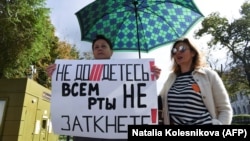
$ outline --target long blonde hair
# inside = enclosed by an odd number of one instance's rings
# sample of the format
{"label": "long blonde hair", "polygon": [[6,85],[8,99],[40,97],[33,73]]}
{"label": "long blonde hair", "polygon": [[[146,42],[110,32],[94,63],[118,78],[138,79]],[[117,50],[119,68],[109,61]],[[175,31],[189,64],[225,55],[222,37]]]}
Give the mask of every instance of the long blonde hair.
{"label": "long blonde hair", "polygon": [[[194,52],[195,54],[194,58],[193,56],[192,64],[191,68],[194,69],[204,67],[208,66],[207,65],[204,54],[193,44],[192,44],[188,38],[183,38],[178,40],[173,44],[172,49],[177,45],[177,44],[182,42],[187,44],[189,46],[190,50]],[[174,57],[173,53],[171,51],[171,60],[173,60],[174,62],[173,61],[172,71],[174,71],[178,76],[181,72],[181,69],[179,65],[175,62]]]}

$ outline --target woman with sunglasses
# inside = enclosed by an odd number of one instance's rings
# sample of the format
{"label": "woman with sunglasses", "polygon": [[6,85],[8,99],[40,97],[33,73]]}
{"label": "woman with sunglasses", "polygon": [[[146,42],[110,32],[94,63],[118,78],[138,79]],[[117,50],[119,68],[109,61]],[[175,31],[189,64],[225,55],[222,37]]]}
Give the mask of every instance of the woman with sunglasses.
{"label": "woman with sunglasses", "polygon": [[160,94],[162,101],[163,107],[162,111],[163,119],[163,123],[166,125],[227,125],[231,124],[233,112],[230,103],[229,96],[225,87],[219,75],[213,70],[206,66],[206,62],[200,51],[186,38],[178,40],[174,43],[171,52],[171,58],[173,61],[172,71],[169,75],[161,90]]}

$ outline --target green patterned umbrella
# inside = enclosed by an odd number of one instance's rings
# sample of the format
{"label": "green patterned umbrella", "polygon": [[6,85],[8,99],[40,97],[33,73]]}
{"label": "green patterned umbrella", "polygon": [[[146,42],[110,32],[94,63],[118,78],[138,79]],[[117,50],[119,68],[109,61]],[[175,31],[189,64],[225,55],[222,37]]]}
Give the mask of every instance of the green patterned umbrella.
{"label": "green patterned umbrella", "polygon": [[195,4],[192,0],[97,0],[78,11],[76,14],[80,27],[81,31],[81,40],[86,41],[92,41],[97,34],[102,34],[111,39],[111,40],[114,45],[114,51],[139,51],[139,58],[141,58],[141,52],[148,52],[159,47],[164,44],[170,43],[183,36],[191,27],[196,22],[203,16]]}

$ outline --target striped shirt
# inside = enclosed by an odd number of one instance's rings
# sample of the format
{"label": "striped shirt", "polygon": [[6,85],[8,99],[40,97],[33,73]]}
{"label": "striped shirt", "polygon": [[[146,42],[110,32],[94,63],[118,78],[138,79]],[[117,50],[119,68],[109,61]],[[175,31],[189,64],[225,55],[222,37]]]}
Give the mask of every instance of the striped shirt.
{"label": "striped shirt", "polygon": [[212,119],[209,112],[208,111],[204,104],[201,96],[199,87],[193,78],[190,71],[182,74],[178,76],[169,91],[168,96],[169,111],[171,123],[175,125],[201,125],[212,124]]}

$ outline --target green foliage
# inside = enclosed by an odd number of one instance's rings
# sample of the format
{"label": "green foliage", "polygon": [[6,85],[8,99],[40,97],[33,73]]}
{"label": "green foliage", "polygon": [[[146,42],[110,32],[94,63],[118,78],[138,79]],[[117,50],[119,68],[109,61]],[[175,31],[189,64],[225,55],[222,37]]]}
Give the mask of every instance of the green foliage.
{"label": "green foliage", "polygon": [[51,88],[51,78],[48,77],[46,72],[46,68],[51,64],[57,59],[79,59],[79,53],[75,46],[72,47],[71,45],[67,43],[62,41],[58,41],[58,38],[55,38],[55,40],[51,45],[50,51],[50,55],[48,57],[44,57],[41,59],[35,64],[38,69],[36,76],[34,78],[38,83],[48,88]]}
{"label": "green foliage", "polygon": [[[25,69],[38,60],[42,57],[48,56],[49,45],[47,39],[48,38],[52,38],[48,34],[53,35],[54,29],[52,25],[49,20],[49,15],[48,17],[49,10],[43,7],[44,0],[32,0],[34,1],[26,0],[20,0],[16,1],[0,1],[1,9],[0,20],[1,24],[0,29],[0,51],[0,67],[0,78],[12,78],[25,77]],[[43,54],[40,53],[43,52]]]}
{"label": "green foliage", "polygon": [[49,19],[49,9],[45,8],[45,4],[46,0],[21,0],[15,1],[11,0],[9,1],[0,1],[0,24],[1,22],[0,31],[0,78],[22,78],[26,77],[31,74],[30,65],[34,65],[36,67],[37,73],[34,74],[33,78],[39,83],[46,87],[50,87],[50,78],[47,77],[46,70],[47,66],[54,63],[55,59],[64,57],[71,59],[75,59],[79,58],[79,53],[75,48],[68,44],[64,42],[58,40],[54,33],[55,31],[54,27]]}
{"label": "green foliage", "polygon": [[241,66],[237,66],[239,67],[231,67],[230,70],[223,72],[221,76],[224,83],[227,89],[230,93],[231,96],[234,96],[232,95],[239,92],[239,90],[244,91],[242,90],[248,91],[250,90],[248,84],[248,82],[245,75],[241,72],[243,72],[243,67]]}
{"label": "green foliage", "polygon": [[247,89],[250,90],[250,46],[249,47],[250,39],[249,35],[250,31],[250,13],[249,15],[250,7],[250,3],[246,2],[242,5],[240,12],[243,16],[238,19],[235,19],[231,22],[227,19],[223,17],[220,17],[219,13],[212,13],[202,21],[202,28],[198,30],[195,34],[196,37],[199,38],[206,35],[210,35],[211,37],[208,43],[209,48],[214,50],[219,49],[226,49],[227,53],[232,61],[226,64],[229,69],[225,70],[221,75],[230,93],[233,93],[243,89]]}
{"label": "green foliage", "polygon": [[73,141],[73,137],[64,135],[60,135],[59,138],[60,141]]}
{"label": "green foliage", "polygon": [[241,115],[234,115],[232,120],[232,124],[236,125],[240,125],[238,124],[243,125],[250,125],[250,115],[248,114],[243,114]]}

